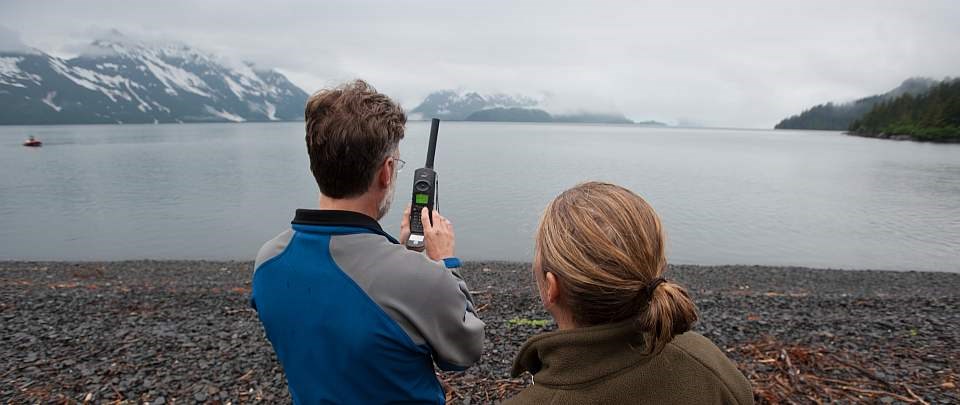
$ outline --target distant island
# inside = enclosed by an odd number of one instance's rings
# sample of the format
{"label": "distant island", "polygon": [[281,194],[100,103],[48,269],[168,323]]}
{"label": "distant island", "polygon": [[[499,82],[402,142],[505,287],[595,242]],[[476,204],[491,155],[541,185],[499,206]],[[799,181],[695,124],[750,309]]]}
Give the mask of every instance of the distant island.
{"label": "distant island", "polygon": [[646,120],[648,121],[644,121],[634,122],[635,125],[644,126],[663,127],[667,127],[670,125],[669,124],[653,120]]}
{"label": "distant island", "polygon": [[862,117],[875,106],[885,101],[891,100],[906,94],[918,95],[924,93],[938,83],[934,80],[927,78],[911,78],[904,81],[900,86],[885,93],[862,98],[848,103],[836,103],[830,102],[812,107],[797,115],[784,119],[775,125],[774,129],[799,129],[844,131],[848,129],[854,121]]}
{"label": "distant island", "polygon": [[[597,123],[620,124],[634,124],[635,122],[627,118],[623,114],[613,113],[596,113],[580,112],[580,113],[561,115],[554,115],[553,117],[555,122]],[[655,121],[647,121],[647,123],[653,122]]]}
{"label": "distant island", "polygon": [[491,94],[481,94],[477,92],[463,92],[451,90],[442,90],[431,93],[418,105],[410,111],[411,119],[439,118],[445,120],[467,121],[528,122],[587,123],[620,124],[635,124],[649,126],[668,126],[664,123],[655,121],[634,122],[620,113],[612,112],[582,112],[563,114],[552,114],[543,109],[540,102],[533,98],[521,95]]}
{"label": "distant island", "polygon": [[493,121],[516,122],[553,122],[553,117],[545,111],[539,109],[512,107],[507,108],[496,108],[486,109],[474,112],[463,119],[466,121]]}
{"label": "distant island", "polygon": [[[617,124],[633,124],[634,122],[619,114],[604,114],[582,113],[567,115],[553,115],[541,109],[512,107],[510,108],[498,108],[486,109],[474,112],[465,118],[464,121],[489,121],[512,122],[551,122],[574,123],[594,123]],[[651,125],[655,125],[655,121],[647,121],[646,124]]]}
{"label": "distant island", "polygon": [[894,99],[877,104],[860,118],[852,122],[848,128],[850,134],[854,135],[880,138],[952,143],[960,142],[960,79],[947,79],[918,95],[907,93]]}

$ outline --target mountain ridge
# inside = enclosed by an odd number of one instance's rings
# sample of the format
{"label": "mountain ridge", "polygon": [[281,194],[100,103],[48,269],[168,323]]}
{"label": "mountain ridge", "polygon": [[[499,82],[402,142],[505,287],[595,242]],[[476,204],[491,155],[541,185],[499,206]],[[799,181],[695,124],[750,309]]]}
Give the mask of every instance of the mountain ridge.
{"label": "mountain ridge", "polygon": [[472,91],[463,92],[452,90],[440,90],[431,93],[410,112],[411,117],[434,118],[445,120],[465,120],[469,115],[485,109],[500,108],[532,108],[539,105],[539,101],[532,98],[520,95],[508,95],[503,93],[483,94]]}
{"label": "mountain ridge", "polygon": [[279,121],[302,119],[307,94],[276,70],[256,68],[250,63],[235,64],[211,54],[199,51],[184,44],[170,43],[148,43],[125,37],[113,30],[110,36],[94,39],[84,52],[66,60],[38,50],[0,51],[0,101],[5,107],[0,113],[0,124],[72,124]]}

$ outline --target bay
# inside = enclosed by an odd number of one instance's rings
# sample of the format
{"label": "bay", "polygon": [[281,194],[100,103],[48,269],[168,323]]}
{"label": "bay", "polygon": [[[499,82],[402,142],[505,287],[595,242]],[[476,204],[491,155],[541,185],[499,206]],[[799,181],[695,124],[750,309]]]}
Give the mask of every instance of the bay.
{"label": "bay", "polygon": [[[581,181],[600,180],[624,185],[646,198],[662,217],[668,237],[669,258],[673,263],[784,265],[853,269],[923,270],[960,272],[960,145],[940,145],[850,137],[837,132],[643,127],[628,125],[544,124],[446,122],[441,124],[437,156],[440,210],[455,223],[459,256],[473,260],[531,260],[534,231],[543,208],[555,195]],[[295,208],[316,206],[317,189],[309,170],[302,123],[218,124],[0,127],[0,260],[253,259],[260,245],[289,226]],[[412,172],[424,162],[429,122],[410,122],[400,152],[408,167],[401,173],[393,208],[381,222],[389,232],[397,234],[403,205],[409,203]],[[42,148],[25,148],[19,144],[30,134],[46,142]]]}

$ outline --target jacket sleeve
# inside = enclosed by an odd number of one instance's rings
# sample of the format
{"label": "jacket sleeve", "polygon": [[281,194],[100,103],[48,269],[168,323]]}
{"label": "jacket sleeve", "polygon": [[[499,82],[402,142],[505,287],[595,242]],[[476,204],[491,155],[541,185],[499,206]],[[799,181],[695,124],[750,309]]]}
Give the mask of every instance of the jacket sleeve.
{"label": "jacket sleeve", "polygon": [[441,369],[448,371],[457,371],[465,369],[479,360],[482,352],[485,325],[479,318],[467,286],[460,274],[460,267],[442,270],[447,274],[438,280],[437,297],[442,306],[438,305],[439,310],[436,314],[440,323],[432,330],[425,328],[426,337],[434,351],[437,364]]}
{"label": "jacket sleeve", "polygon": [[398,267],[379,278],[371,290],[375,299],[381,306],[404,330],[416,344],[426,344],[432,352],[436,364],[442,369],[448,371],[464,370],[479,360],[482,350],[485,323],[478,318],[468,287],[460,275],[460,268],[447,269],[443,262],[432,261],[421,253],[407,251],[400,257],[395,257]]}

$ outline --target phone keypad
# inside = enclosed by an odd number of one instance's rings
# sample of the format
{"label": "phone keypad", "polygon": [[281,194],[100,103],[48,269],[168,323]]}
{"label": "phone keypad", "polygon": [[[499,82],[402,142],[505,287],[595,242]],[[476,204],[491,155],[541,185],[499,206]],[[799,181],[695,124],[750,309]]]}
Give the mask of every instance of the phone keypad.
{"label": "phone keypad", "polygon": [[412,208],[410,218],[411,230],[414,232],[421,233],[423,232],[423,228],[421,220],[421,213],[424,206],[415,204]]}

